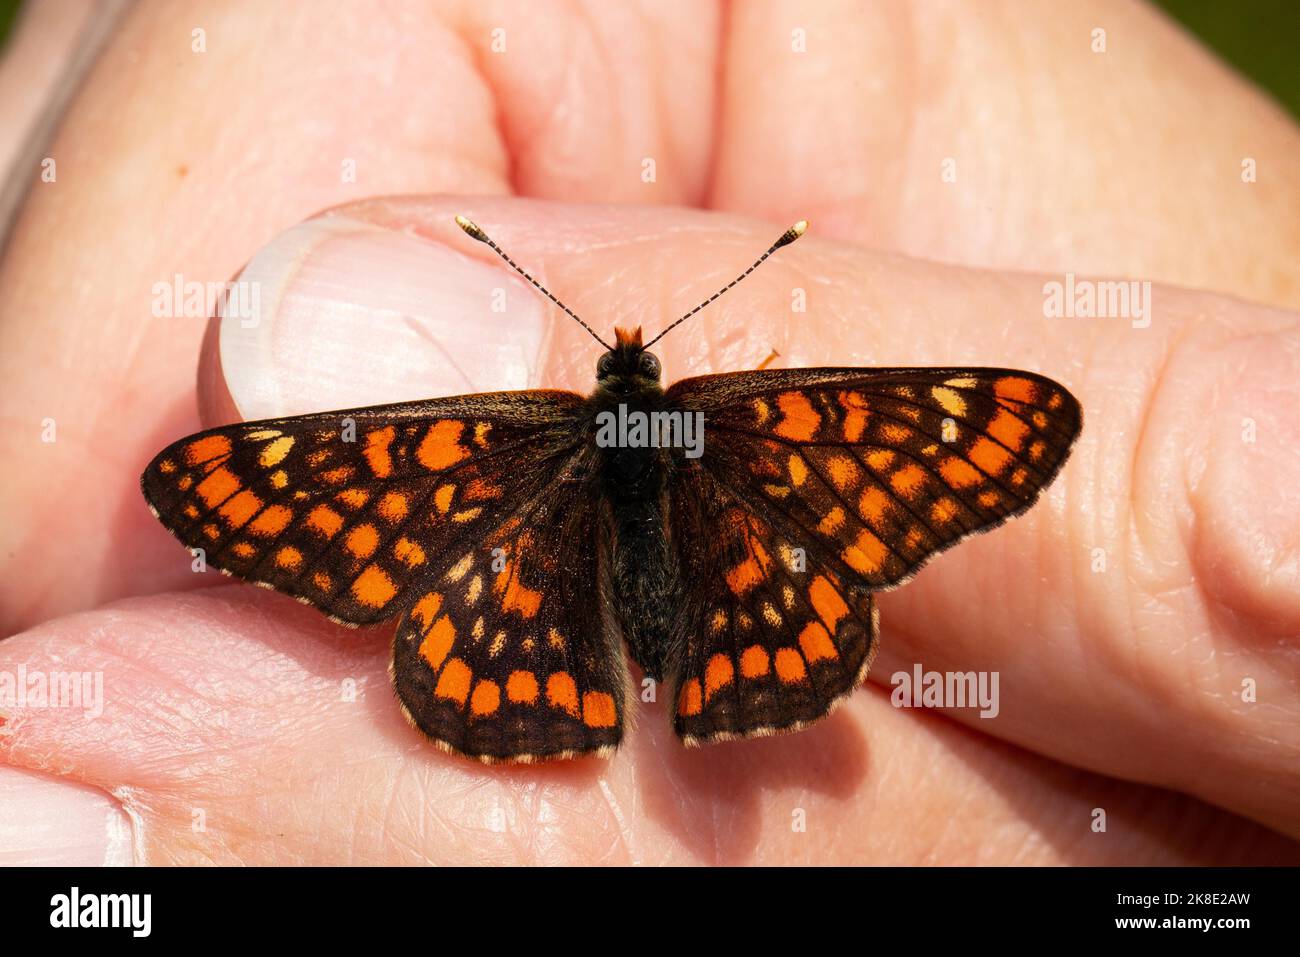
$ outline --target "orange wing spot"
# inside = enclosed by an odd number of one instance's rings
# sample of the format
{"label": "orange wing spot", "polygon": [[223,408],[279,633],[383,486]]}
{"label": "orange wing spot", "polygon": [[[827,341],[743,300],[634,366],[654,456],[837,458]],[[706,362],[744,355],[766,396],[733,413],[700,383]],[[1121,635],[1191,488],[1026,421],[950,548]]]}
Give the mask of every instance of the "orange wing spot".
{"label": "orange wing spot", "polygon": [[475,425],[474,444],[483,449],[488,449],[488,436],[493,426],[491,422],[480,422]]}
{"label": "orange wing spot", "polygon": [[926,538],[926,531],[917,525],[908,530],[903,543],[904,547],[909,550],[915,551]]}
{"label": "orange wing spot", "polygon": [[372,564],[366,567],[352,584],[352,592],[360,603],[372,608],[382,608],[396,594],[397,588],[389,576],[380,568]]}
{"label": "orange wing spot", "polygon": [[916,494],[925,483],[926,479],[926,472],[920,466],[913,464],[899,469],[891,475],[890,482],[895,491],[904,496],[909,498]]}
{"label": "orange wing spot", "polygon": [[193,477],[187,474],[180,478],[177,483],[178,487],[183,491],[187,491],[193,484]]}
{"label": "orange wing spot", "polygon": [[872,574],[879,572],[888,553],[888,549],[883,542],[867,529],[863,529],[855,543],[847,547],[841,554],[844,561],[859,573]]}
{"label": "orange wing spot", "polygon": [[312,582],[320,591],[328,591],[332,590],[332,579],[328,573],[322,571],[318,571],[312,574]]}
{"label": "orange wing spot", "polygon": [[252,492],[245,490],[231,497],[220,507],[219,514],[233,527],[239,527],[247,523],[252,517],[258,513],[263,504],[262,500]]}
{"label": "orange wing spot", "polygon": [[395,427],[390,425],[386,427],[369,432],[366,437],[366,444],[363,453],[372,472],[377,478],[386,478],[390,476],[392,469],[392,462],[390,447],[396,435]]}
{"label": "orange wing spot", "polygon": [[313,509],[307,519],[307,525],[328,538],[336,534],[343,525],[343,518],[335,511],[328,506],[322,504]]}
{"label": "orange wing spot", "polygon": [[1038,391],[1037,385],[1030,380],[1017,377],[1003,377],[994,382],[994,391],[996,396],[1018,402],[1033,404],[1037,401]]}
{"label": "orange wing spot", "polygon": [[804,656],[809,663],[824,659],[832,659],[838,657],[838,652],[825,627],[819,622],[813,621],[808,624],[799,635],[798,640]]}
{"label": "orange wing spot", "polygon": [[986,508],[994,508],[1000,505],[1000,494],[995,490],[988,490],[980,494],[978,500],[980,504]]}
{"label": "orange wing spot", "polygon": [[377,530],[373,524],[366,523],[352,529],[347,535],[345,541],[345,547],[353,555],[358,558],[368,558],[376,549],[379,538]]}
{"label": "orange wing spot", "polygon": [[218,526],[212,523],[204,525],[203,530],[204,534],[209,538],[215,540],[220,537],[220,530]]}
{"label": "orange wing spot", "polygon": [[184,514],[189,518],[196,519],[199,514],[198,509],[192,504],[187,504],[183,510]]}
{"label": "orange wing spot", "polygon": [[880,430],[882,435],[886,441],[892,444],[899,445],[908,441],[914,434],[912,430],[907,427],[894,423],[885,423]]}
{"label": "orange wing spot", "polygon": [[1018,487],[1024,485],[1024,484],[1028,477],[1027,471],[1023,468],[1018,468],[1010,475],[1010,480],[1013,485]]}
{"label": "orange wing spot", "polygon": [[539,693],[537,681],[532,671],[516,670],[509,677],[507,683],[507,696],[511,702],[527,704],[535,704]]}
{"label": "orange wing spot", "polygon": [[699,715],[702,711],[703,699],[699,680],[694,678],[685,682],[682,686],[678,703],[678,714],[687,717]]}
{"label": "orange wing spot", "polygon": [[818,575],[809,586],[809,598],[816,612],[831,633],[836,632],[839,621],[849,614],[849,609],[837,590],[826,577]]}
{"label": "orange wing spot", "polygon": [[176,472],[176,464],[170,460],[162,460],[159,464],[159,470],[165,474],[170,474]]}
{"label": "orange wing spot", "polygon": [[859,502],[859,509],[862,515],[872,524],[879,525],[885,520],[891,508],[891,501],[888,495],[880,487],[871,485],[863,493]]}
{"label": "orange wing spot", "polygon": [[855,392],[841,392],[838,397],[840,403],[846,412],[842,426],[843,438],[850,443],[857,443],[865,430],[868,416],[869,408],[866,402],[860,394]]}
{"label": "orange wing spot", "polygon": [[889,468],[896,457],[896,453],[890,450],[884,449],[874,449],[866,455],[868,465],[874,470],[879,471],[883,471]]}
{"label": "orange wing spot", "polygon": [[586,692],[583,697],[583,721],[587,726],[595,728],[613,727],[618,719],[614,700],[612,696],[604,692]]}
{"label": "orange wing spot", "polygon": [[280,568],[292,571],[297,569],[301,565],[303,558],[302,554],[298,549],[291,546],[286,546],[279,549],[276,554],[275,561]]}
{"label": "orange wing spot", "polygon": [[1029,453],[1031,460],[1036,462],[1040,460],[1046,448],[1045,442],[1038,440],[1030,444]]}
{"label": "orange wing spot", "polygon": [[452,521],[458,523],[466,523],[474,520],[482,514],[482,507],[475,507],[457,512],[452,516]]}
{"label": "orange wing spot", "polygon": [[417,450],[417,459],[423,466],[431,471],[441,471],[461,461],[469,456],[469,450],[459,443],[465,426],[461,420],[441,420],[430,427]]}
{"label": "orange wing spot", "polygon": [[836,455],[829,460],[828,465],[829,474],[832,482],[841,493],[856,484],[860,480],[861,470],[853,459],[845,455]]}
{"label": "orange wing spot", "polygon": [[1041,411],[1035,411],[1032,415],[1032,421],[1037,428],[1044,429],[1048,426],[1048,419],[1045,413]]}
{"label": "orange wing spot", "polygon": [[272,487],[278,490],[285,488],[288,483],[288,478],[287,473],[283,470],[277,470],[270,475],[270,480]]}
{"label": "orange wing spot", "polygon": [[250,531],[256,534],[270,536],[279,534],[287,527],[293,516],[292,510],[285,506],[279,505],[271,505],[262,511],[252,522],[249,527]]}
{"label": "orange wing spot", "polygon": [[1007,447],[1018,451],[1021,447],[1025,438],[1030,432],[1030,428],[1016,416],[1005,409],[1000,409],[985,431],[991,436]]}
{"label": "orange wing spot", "polygon": [[[456,631],[453,623],[446,614],[438,618],[421,643],[419,652],[435,672],[439,669],[450,650],[456,637]],[[434,600],[435,613],[439,600],[439,596],[431,596]]]}
{"label": "orange wing spot", "polygon": [[501,595],[501,606],[503,611],[518,611],[525,619],[531,619],[536,615],[543,597],[541,592],[531,589],[521,583],[516,575],[512,575],[512,563],[507,563],[504,569],[498,574],[494,587],[495,592]]}
{"label": "orange wing spot", "polygon": [[417,602],[412,611],[412,616],[418,618],[422,627],[427,629],[442,604],[442,596],[438,593],[427,593]]}
{"label": "orange wing spot", "polygon": [[955,457],[949,457],[940,464],[939,471],[942,479],[949,487],[957,489],[966,488],[979,484],[983,481],[983,475],[966,460]]}
{"label": "orange wing spot", "polygon": [[984,472],[993,475],[999,473],[1012,458],[1011,454],[1002,446],[985,437],[981,437],[972,446],[967,454],[969,459]]}
{"label": "orange wing spot", "polygon": [[394,546],[394,555],[409,567],[415,567],[422,564],[426,561],[426,555],[423,549],[415,542],[405,537],[401,537]]}
{"label": "orange wing spot", "polygon": [[845,513],[842,507],[836,506],[822,518],[818,526],[818,531],[822,534],[828,536],[832,536],[843,527],[845,520]]}
{"label": "orange wing spot", "polygon": [[447,663],[440,676],[434,692],[436,697],[454,700],[463,707],[469,694],[469,690],[472,679],[472,671],[466,663],[459,658],[452,658]]}
{"label": "orange wing spot", "polygon": [[703,692],[706,701],[719,690],[734,682],[735,669],[731,658],[724,654],[719,653],[712,656],[707,665],[705,671]]}
{"label": "orange wing spot", "polygon": [[213,508],[236,492],[241,486],[239,479],[223,466],[216,469],[204,478],[196,488],[196,492],[209,508]]}
{"label": "orange wing spot", "polygon": [[185,448],[185,461],[190,466],[194,466],[231,454],[231,443],[227,437],[220,435],[211,435],[195,441]]}
{"label": "orange wing spot", "polygon": [[355,473],[355,469],[349,466],[343,466],[321,473],[320,478],[328,484],[340,484],[347,481],[352,478]]}
{"label": "orange wing spot", "polygon": [[789,458],[788,465],[789,473],[792,483],[797,487],[801,486],[807,478],[808,470],[801,456],[793,453]]}
{"label": "orange wing spot", "polygon": [[936,501],[932,506],[930,512],[931,519],[938,524],[943,525],[951,522],[958,511],[958,505],[956,501],[948,496]]}
{"label": "orange wing spot", "polygon": [[771,412],[770,407],[766,401],[760,398],[756,398],[752,404],[755,414],[756,424],[761,426],[765,424],[770,416]]}
{"label": "orange wing spot", "polygon": [[472,501],[480,501],[496,499],[501,496],[502,490],[500,486],[494,485],[482,478],[477,478],[467,483],[464,494],[466,499]]}
{"label": "orange wing spot", "polygon": [[786,392],[777,396],[777,405],[782,414],[782,419],[772,430],[777,434],[794,441],[811,441],[820,426],[821,417],[814,409],[806,396],[798,392]]}
{"label": "orange wing spot", "polygon": [[805,679],[807,674],[804,662],[798,651],[792,647],[785,647],[777,650],[775,657],[775,670],[781,681],[790,684],[796,683]]}
{"label": "orange wing spot", "polygon": [[252,545],[246,542],[239,542],[233,546],[232,550],[238,557],[247,559],[252,557],[257,553]]}
{"label": "orange wing spot", "polygon": [[770,667],[769,655],[764,648],[758,645],[751,645],[742,653],[740,661],[741,673],[746,679],[754,679],[766,675]]}
{"label": "orange wing spot", "polygon": [[1049,409],[1056,410],[1060,408],[1063,404],[1063,396],[1059,393],[1052,393],[1047,403]]}
{"label": "orange wing spot", "polygon": [[356,509],[365,505],[369,498],[369,493],[363,489],[357,488],[350,488],[336,494],[335,498],[341,503],[351,508]]}
{"label": "orange wing spot", "polygon": [[293,446],[295,440],[291,437],[285,436],[276,439],[264,446],[259,456],[259,463],[262,467],[269,468],[279,464],[289,453]]}
{"label": "orange wing spot", "polygon": [[436,490],[434,498],[435,505],[441,514],[446,514],[450,508],[455,490],[456,486],[452,484],[444,484]]}
{"label": "orange wing spot", "polygon": [[500,687],[496,682],[482,678],[476,685],[470,701],[471,714],[478,716],[485,716],[495,713],[500,705]]}
{"label": "orange wing spot", "polygon": [[377,508],[381,517],[390,522],[395,522],[404,518],[408,512],[408,501],[405,495],[395,492],[388,492],[379,502]]}
{"label": "orange wing spot", "polygon": [[739,596],[744,594],[765,579],[771,564],[770,558],[759,540],[746,534],[746,539],[752,556],[726,573],[726,580],[733,593]]}
{"label": "orange wing spot", "polygon": [[576,685],[572,677],[566,672],[555,672],[548,678],[546,691],[548,704],[553,707],[564,711],[574,718],[579,718],[579,706]]}

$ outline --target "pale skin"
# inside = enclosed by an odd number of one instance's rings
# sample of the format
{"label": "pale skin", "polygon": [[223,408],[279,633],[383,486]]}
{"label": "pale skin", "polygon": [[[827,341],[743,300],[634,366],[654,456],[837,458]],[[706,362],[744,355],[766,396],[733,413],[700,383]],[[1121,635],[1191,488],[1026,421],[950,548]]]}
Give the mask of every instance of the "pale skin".
{"label": "pale skin", "polygon": [[[1297,405],[1300,401],[1300,132],[1282,112],[1153,11],[1135,4],[890,4],[868,10],[749,3],[732,8],[557,4],[545,18],[511,6],[144,4],[122,21],[46,151],[59,162],[57,183],[33,183],[0,264],[0,377],[5,393],[0,512],[0,668],[103,672],[103,716],[53,708],[0,711],[0,861],[200,863],[1236,863],[1300,861],[1300,527]],[[882,648],[868,682],[825,722],[799,735],[685,751],[672,736],[661,700],[643,705],[615,759],[489,769],[438,752],[403,722],[386,683],[390,627],[348,631],[284,597],[191,570],[190,555],[149,516],[136,485],[144,463],[167,442],[212,423],[351,404],[500,388],[591,388],[598,347],[452,223],[466,213],[602,333],[640,323],[650,335],[723,284],[797,218],[813,228],[735,291],[656,345],[666,378],[755,367],[776,349],[780,365],[993,365],[1028,368],[1064,382],[1084,405],[1085,430],[1066,469],[1032,512],[935,560],[911,584],[882,598]],[[202,320],[151,315],[154,282],[231,277],[268,240],[326,208],[343,206],[343,239],[305,227],[303,269],[281,277],[286,302],[363,299],[370,273],[393,267],[401,233],[448,270],[405,274],[434,305],[457,283],[471,305],[504,287],[510,307],[492,328],[409,324],[404,306],[356,310],[365,322],[320,333],[318,310],[267,310],[277,343],[268,353],[229,350]],[[1044,318],[1042,286],[1067,272],[1153,281],[1153,322]],[[920,661],[926,669],[999,672],[998,718],[892,708],[889,676]],[[8,71],[0,98],[37,94]],[[57,13],[36,13],[22,29],[53,30]],[[1107,29],[1108,53],[1091,52],[1094,27]],[[807,53],[791,53],[792,29],[806,30]],[[1257,161],[1257,182],[1242,182],[1242,157]],[[792,289],[806,291],[808,311],[791,313]],[[206,53],[191,52],[194,27],[206,28]],[[105,838],[107,822],[130,830],[126,843]],[[56,420],[57,442],[40,441],[43,419]],[[505,27],[506,52],[491,52],[493,28]]]}

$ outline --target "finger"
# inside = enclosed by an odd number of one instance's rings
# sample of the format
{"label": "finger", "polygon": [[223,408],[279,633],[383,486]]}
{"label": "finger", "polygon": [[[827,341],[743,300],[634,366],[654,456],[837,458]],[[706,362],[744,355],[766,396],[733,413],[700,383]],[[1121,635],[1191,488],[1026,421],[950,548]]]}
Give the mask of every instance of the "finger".
{"label": "finger", "polygon": [[[266,239],[319,209],[363,195],[451,190],[479,195],[520,188],[593,200],[680,202],[698,196],[704,174],[701,130],[711,115],[709,99],[698,94],[713,66],[703,50],[682,68],[652,73],[622,71],[628,60],[654,60],[660,48],[700,50],[699,16],[658,19],[602,7],[589,15],[567,6],[546,20],[505,5],[494,12],[473,4],[433,9],[398,6],[372,11],[347,3],[315,7],[307,17],[288,7],[244,2],[195,7],[137,4],[90,75],[50,148],[56,179],[35,183],[0,270],[0,378],[8,391],[0,457],[23,465],[6,473],[0,539],[0,633],[140,588],[165,558],[147,544],[148,525],[135,509],[137,464],[163,437],[197,429],[192,373],[205,319],[217,298],[210,285],[224,283]],[[658,156],[657,178],[643,180],[644,155]],[[505,30],[505,49],[493,50],[498,25]]]}
{"label": "finger", "polygon": [[1300,132],[1281,108],[1235,74],[1154,8],[1141,3],[807,4],[775,0],[738,5],[729,21],[712,206],[782,222],[809,217],[830,234],[927,258],[1005,269],[1124,275],[1220,291],[1294,308],[1300,303],[1300,235],[1294,228],[1300,195]]}
{"label": "finger", "polygon": [[[785,365],[991,365],[1020,367],[1057,377],[1081,399],[1087,425],[1072,459],[1045,497],[1027,515],[940,557],[910,585],[884,598],[883,650],[874,674],[882,682],[920,661],[927,670],[999,672],[1008,697],[996,719],[969,718],[978,728],[1095,770],[1190,792],[1291,830],[1300,775],[1280,771],[1295,733],[1294,667],[1278,645],[1300,631],[1294,556],[1300,534],[1298,511],[1285,505],[1297,478],[1290,410],[1296,398],[1295,318],[1283,313],[1169,288],[1154,290],[1150,325],[1045,317],[1042,280],[972,272],[877,255],[809,235],[658,345],[668,380],[702,372],[753,368],[775,349]],[[630,212],[474,198],[374,201],[355,205],[303,230],[366,245],[331,251],[330,242],[254,264],[267,288],[280,288],[274,261],[298,279],[252,330],[226,319],[216,351],[237,418],[340,407],[340,401],[394,400],[419,395],[423,362],[464,391],[538,384],[587,390],[599,350],[582,329],[519,285],[484,246],[468,243],[450,220],[462,210],[606,335],[615,322],[656,330],[727,281],[771,241],[772,227],[671,210]],[[374,263],[427,261],[430,285],[455,289],[459,310],[368,308]],[[541,341],[537,369],[514,364],[507,343]],[[176,581],[195,584],[188,553],[173,544],[169,553]],[[786,319],[795,289],[806,292],[809,312]],[[306,359],[302,349],[271,344],[338,342]],[[1245,686],[1258,687],[1261,708],[1241,699]],[[1270,791],[1249,784],[1264,772],[1276,777]],[[366,383],[330,392],[351,376]],[[466,327],[484,344],[466,348]],[[393,358],[421,348],[423,359]]]}
{"label": "finger", "polygon": [[[113,847],[146,864],[897,863],[1284,863],[1300,859],[1296,845],[1247,822],[1182,797],[1074,771],[965,732],[949,722],[899,712],[878,692],[861,692],[827,722],[803,735],[685,751],[671,738],[663,703],[642,705],[641,719],[616,758],[519,767],[487,767],[438,752],[402,720],[392,700],[385,668],[390,628],[342,631],[287,598],[232,585],[198,594],[144,597],[48,624],[0,645],[0,675],[26,666],[26,679],[88,676],[82,700],[7,709],[0,760],[25,772],[1,807],[26,809],[22,828],[0,819],[8,856],[25,864],[67,859],[78,834],[129,820]],[[1106,811],[1106,830],[1097,831],[1098,808]]]}

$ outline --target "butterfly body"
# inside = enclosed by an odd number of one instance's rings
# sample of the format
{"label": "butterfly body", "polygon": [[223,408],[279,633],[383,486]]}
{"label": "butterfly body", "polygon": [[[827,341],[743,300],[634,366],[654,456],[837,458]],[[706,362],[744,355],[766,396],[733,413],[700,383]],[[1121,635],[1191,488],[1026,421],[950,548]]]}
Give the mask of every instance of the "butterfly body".
{"label": "butterfly body", "polygon": [[[622,332],[597,362],[597,386],[589,396],[551,390],[471,395],[230,425],[185,437],[159,453],[141,476],[145,499],[169,531],[216,568],[296,597],[350,626],[397,620],[390,671],[401,710],[415,727],[444,749],[486,761],[523,761],[609,753],[620,743],[631,700],[627,656],[641,666],[681,740],[690,744],[795,730],[823,716],[862,682],[878,644],[877,592],[906,582],[931,556],[1028,508],[1060,469],[1082,424],[1078,403],[1062,385],[1036,374],[1007,369],[786,369],[699,376],[661,387],[660,364],[636,332]],[[659,415],[665,419],[647,430],[626,423]],[[797,239],[801,224],[784,234],[773,249]],[[490,242],[466,220],[466,233]]]}

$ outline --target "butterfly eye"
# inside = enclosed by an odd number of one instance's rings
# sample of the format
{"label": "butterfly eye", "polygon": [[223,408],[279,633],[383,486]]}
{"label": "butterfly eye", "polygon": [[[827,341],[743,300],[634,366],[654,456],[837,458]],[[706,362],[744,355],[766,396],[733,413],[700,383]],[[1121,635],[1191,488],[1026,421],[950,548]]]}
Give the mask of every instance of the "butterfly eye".
{"label": "butterfly eye", "polygon": [[656,356],[648,352],[642,352],[639,358],[639,369],[642,374],[650,378],[658,379],[661,372],[661,366],[660,362]]}
{"label": "butterfly eye", "polygon": [[614,356],[608,352],[600,356],[597,365],[596,374],[598,379],[603,379],[608,377],[613,374],[614,360]]}

